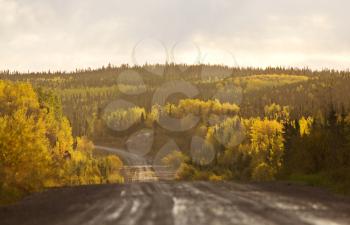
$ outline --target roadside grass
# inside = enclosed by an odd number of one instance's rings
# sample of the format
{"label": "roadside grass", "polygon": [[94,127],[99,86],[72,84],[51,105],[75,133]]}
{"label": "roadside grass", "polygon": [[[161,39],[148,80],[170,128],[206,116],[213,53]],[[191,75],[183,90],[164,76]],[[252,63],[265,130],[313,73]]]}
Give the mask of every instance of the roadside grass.
{"label": "roadside grass", "polygon": [[0,188],[0,206],[2,206],[12,204],[20,200],[27,195],[15,189],[8,189]]}
{"label": "roadside grass", "polygon": [[287,180],[293,182],[307,185],[315,187],[320,187],[325,188],[335,193],[350,196],[350,171],[348,170],[336,170],[338,171],[324,172],[316,174],[293,174],[289,176]]}

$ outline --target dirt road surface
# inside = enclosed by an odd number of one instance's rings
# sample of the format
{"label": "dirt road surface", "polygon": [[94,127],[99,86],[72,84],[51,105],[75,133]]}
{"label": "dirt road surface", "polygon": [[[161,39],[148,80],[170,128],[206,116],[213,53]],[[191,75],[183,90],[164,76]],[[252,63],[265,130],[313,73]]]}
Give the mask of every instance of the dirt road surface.
{"label": "dirt road surface", "polygon": [[129,225],[135,224],[142,225],[154,224],[165,225],[186,225],[227,224],[252,225],[259,224],[302,225],[310,224],[321,225],[350,224],[350,199],[333,195],[321,190],[303,186],[280,183],[256,184],[241,184],[228,182],[222,183],[196,182],[148,182],[146,183],[134,183],[118,185],[85,186],[54,189],[35,194],[14,205],[0,208],[0,225],[7,225],[110,225],[122,224]]}

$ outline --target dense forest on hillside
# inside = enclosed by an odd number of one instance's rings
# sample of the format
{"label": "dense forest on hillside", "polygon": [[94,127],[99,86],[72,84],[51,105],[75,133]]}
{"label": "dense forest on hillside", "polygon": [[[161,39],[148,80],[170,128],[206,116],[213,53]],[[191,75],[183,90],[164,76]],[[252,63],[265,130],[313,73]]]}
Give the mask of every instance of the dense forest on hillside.
{"label": "dense forest on hillside", "polygon": [[[152,100],[155,90],[167,82],[183,80],[195,85],[199,92],[195,97],[201,100],[213,99],[218,92],[231,88],[236,89],[241,88],[240,114],[244,117],[258,116],[264,118],[265,106],[274,103],[284,106],[292,106],[291,117],[296,119],[302,116],[314,116],[320,113],[325,114],[331,103],[336,111],[346,110],[350,107],[347,89],[350,79],[350,72],[326,70],[322,71],[314,71],[307,69],[268,68],[264,69],[250,68],[233,68],[218,66],[197,65],[193,66],[168,64],[170,65],[160,65],[137,67],[131,67],[127,65],[116,67],[109,66],[95,70],[83,70],[70,73],[60,72],[32,73],[26,74],[4,71],[0,74],[0,79],[29,82],[36,88],[41,88],[53,90],[61,97],[64,111],[72,124],[74,135],[89,135],[93,128],[91,122],[97,119],[102,110],[112,101],[119,99],[124,99],[149,111],[152,106]],[[171,100],[176,103],[175,95]]]}
{"label": "dense forest on hillside", "polygon": [[[0,84],[26,88],[32,91],[32,100],[38,98],[35,107],[39,109],[49,100],[57,103],[47,114],[57,114],[51,121],[62,123],[64,128],[72,127],[72,136],[68,140],[76,139],[87,142],[90,138],[94,143],[123,148],[146,157],[153,163],[161,163],[171,166],[177,171],[177,179],[198,180],[251,180],[262,181],[278,179],[295,180],[328,187],[343,193],[350,191],[350,94],[348,90],[350,83],[350,72],[329,70],[317,71],[293,68],[233,68],[216,65],[183,65],[167,64],[165,65],[124,66],[116,67],[110,65],[96,70],[79,70],[70,73],[63,72],[23,73],[4,71],[0,74],[0,80],[10,80]],[[17,110],[10,111],[0,109],[1,120],[19,116],[28,117],[28,113],[17,114]],[[152,136],[152,142],[148,145],[143,142],[143,150],[137,145],[137,139],[144,135]],[[2,96],[5,107],[14,97],[4,95],[0,85],[0,101]],[[162,151],[170,140],[176,144],[171,151]],[[0,127],[0,146],[7,145],[1,135],[7,128]],[[27,95],[27,91],[15,92],[19,99]],[[54,149],[57,144],[45,144]],[[73,146],[73,141],[69,141],[66,146]],[[62,139],[56,134],[56,142]],[[49,137],[48,131],[41,131]],[[30,88],[29,84],[33,86],[35,92]],[[49,93],[52,97],[44,97]]]}

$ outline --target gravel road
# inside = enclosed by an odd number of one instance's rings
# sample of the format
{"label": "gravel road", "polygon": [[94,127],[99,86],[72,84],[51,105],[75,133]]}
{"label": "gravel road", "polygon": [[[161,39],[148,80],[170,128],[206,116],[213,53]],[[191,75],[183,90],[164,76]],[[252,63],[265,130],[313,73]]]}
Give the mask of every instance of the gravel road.
{"label": "gravel road", "polygon": [[0,208],[0,225],[77,225],[138,224],[142,225],[153,224],[166,225],[170,224],[181,225],[192,224],[196,225],[215,224],[236,224],[243,225],[266,224],[301,225],[305,224],[328,225],[339,224],[350,225],[350,199],[333,195],[321,190],[303,186],[280,183],[252,184],[241,184],[228,182],[220,183],[198,182],[149,182],[147,183],[134,183],[119,185],[86,186],[54,189],[32,195],[17,204]]}

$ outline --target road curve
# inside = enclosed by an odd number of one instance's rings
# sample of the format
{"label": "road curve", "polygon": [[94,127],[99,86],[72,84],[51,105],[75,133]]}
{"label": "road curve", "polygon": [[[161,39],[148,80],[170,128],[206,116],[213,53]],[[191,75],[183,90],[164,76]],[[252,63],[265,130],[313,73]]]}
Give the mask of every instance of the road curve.
{"label": "road curve", "polygon": [[139,224],[180,225],[193,224],[197,225],[216,224],[228,224],[251,225],[258,224],[309,225],[313,224],[320,225],[350,224],[350,199],[335,196],[321,190],[303,186],[271,183],[265,184],[240,184],[228,182],[222,183],[196,182],[189,183],[185,182],[154,182],[150,183],[134,183],[122,185],[83,186],[77,187],[53,189],[33,195],[14,205],[0,208],[0,225],[78,225]]}
{"label": "road curve", "polygon": [[100,150],[116,154],[123,160],[125,164],[130,165],[147,165],[147,160],[144,158],[138,155],[128,152],[125,150],[109,147],[97,145],[94,145],[94,148]]}

